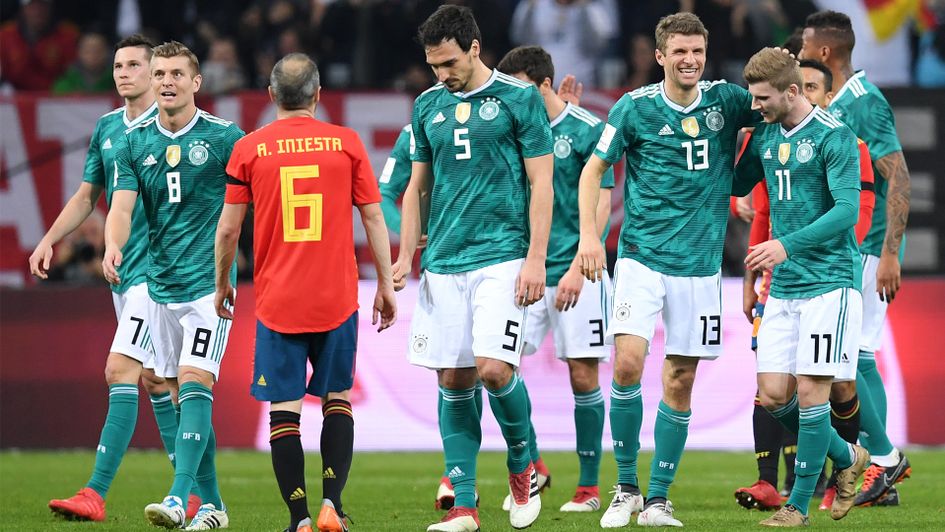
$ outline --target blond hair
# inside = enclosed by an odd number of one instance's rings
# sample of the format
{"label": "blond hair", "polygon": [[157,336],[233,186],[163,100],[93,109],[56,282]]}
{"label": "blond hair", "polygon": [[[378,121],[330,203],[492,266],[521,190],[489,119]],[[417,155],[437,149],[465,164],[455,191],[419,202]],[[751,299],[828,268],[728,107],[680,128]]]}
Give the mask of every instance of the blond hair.
{"label": "blond hair", "polygon": [[181,56],[187,58],[193,71],[193,75],[195,76],[200,74],[199,62],[197,56],[188,48],[184,44],[173,40],[157,46],[153,48],[153,58],[169,58]]}
{"label": "blond hair", "polygon": [[701,35],[705,39],[707,47],[709,33],[699,18],[695,14],[687,12],[681,12],[662,17],[656,27],[655,34],[656,45],[659,50],[665,54],[667,42],[672,34],[689,35]]}
{"label": "blond hair", "polygon": [[781,48],[768,47],[761,50],[752,56],[744,68],[743,75],[749,84],[759,83],[767,81],[774,88],[779,91],[786,91],[791,84],[801,87],[803,83],[802,73],[795,58],[786,53]]}

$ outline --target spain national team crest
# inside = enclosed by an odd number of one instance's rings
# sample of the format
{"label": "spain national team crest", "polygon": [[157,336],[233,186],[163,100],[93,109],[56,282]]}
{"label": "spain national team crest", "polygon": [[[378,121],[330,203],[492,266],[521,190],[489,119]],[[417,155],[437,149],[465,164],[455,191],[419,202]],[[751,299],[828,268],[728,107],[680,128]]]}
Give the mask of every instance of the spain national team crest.
{"label": "spain national team crest", "polygon": [[176,167],[179,163],[181,159],[181,149],[180,145],[169,145],[166,149],[166,162],[172,167]]}
{"label": "spain national team crest", "polygon": [[456,106],[454,115],[456,120],[461,124],[465,123],[469,119],[471,115],[471,102],[461,102]]}
{"label": "spain national team crest", "polygon": [[698,137],[700,130],[699,125],[697,119],[694,117],[688,117],[683,119],[681,123],[682,128],[685,133],[692,137]]}
{"label": "spain national team crest", "polygon": [[786,164],[790,158],[791,152],[791,143],[781,143],[778,148],[778,159],[781,164]]}

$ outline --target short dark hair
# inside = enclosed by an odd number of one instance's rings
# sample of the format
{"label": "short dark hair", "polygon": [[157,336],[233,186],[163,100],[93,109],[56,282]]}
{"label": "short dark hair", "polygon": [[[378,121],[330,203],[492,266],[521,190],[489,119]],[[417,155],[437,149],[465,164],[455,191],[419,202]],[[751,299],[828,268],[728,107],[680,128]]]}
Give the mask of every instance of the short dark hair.
{"label": "short dark hair", "polygon": [[154,47],[152,61],[154,57],[164,58],[183,57],[187,59],[193,71],[194,77],[200,74],[200,70],[199,61],[196,55],[187,47],[183,43],[173,40]]}
{"label": "short dark hair", "polygon": [[811,14],[806,18],[805,27],[814,29],[816,35],[829,41],[839,50],[848,55],[852,53],[855,45],[855,36],[851,21],[846,14],[834,11],[826,10]]}
{"label": "short dark hair", "polygon": [[709,33],[697,15],[687,12],[680,12],[662,17],[657,24],[655,31],[655,41],[658,49],[665,54],[667,43],[671,35],[676,34],[688,36],[691,35],[700,35],[704,37],[706,48],[708,45],[708,39]]}
{"label": "short dark hair", "polygon": [[122,39],[115,45],[114,50],[116,53],[119,49],[129,47],[139,47],[146,50],[148,58],[152,56],[155,43],[147,37],[141,34],[133,34]]}
{"label": "short dark hair", "polygon": [[473,15],[472,10],[467,7],[447,4],[441,6],[422,23],[418,30],[417,39],[422,46],[436,46],[443,42],[451,39],[455,40],[463,52],[468,52],[474,40],[482,44],[481,33]]}
{"label": "short dark hair", "polygon": [[302,53],[290,53],[278,61],[273,68],[270,78],[270,84],[275,101],[278,106],[285,110],[305,109],[310,105],[320,86],[319,74],[316,63],[307,55]]}
{"label": "short dark hair", "polygon": [[790,36],[785,41],[781,47],[788,50],[793,55],[797,56],[803,46],[803,27],[796,27]]}
{"label": "short dark hair", "polygon": [[833,75],[830,69],[820,61],[808,59],[799,61],[800,68],[812,68],[818,70],[823,74],[825,87],[828,92],[832,90],[833,82]]}
{"label": "short dark hair", "polygon": [[540,84],[547,78],[554,82],[554,68],[551,56],[541,46],[520,46],[509,51],[498,64],[497,68],[500,72],[511,75],[523,72],[534,84]]}

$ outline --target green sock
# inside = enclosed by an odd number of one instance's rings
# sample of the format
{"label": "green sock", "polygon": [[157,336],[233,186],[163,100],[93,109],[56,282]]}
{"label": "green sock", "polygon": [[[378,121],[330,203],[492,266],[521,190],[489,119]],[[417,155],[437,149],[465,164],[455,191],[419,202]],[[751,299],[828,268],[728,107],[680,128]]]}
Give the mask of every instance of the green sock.
{"label": "green sock", "polygon": [[94,490],[104,499],[115,476],[130,442],[136,423],[138,411],[138,390],[136,385],[124,384],[114,384],[109,386],[109,404],[105,422],[101,434],[97,449],[93,473],[87,485]]}
{"label": "green sock", "polygon": [[602,437],[605,411],[603,395],[599,387],[589,392],[574,392],[575,405],[574,410],[574,417],[576,433],[576,451],[578,455],[580,468],[580,474],[578,485],[588,487],[598,485],[602,448]]}
{"label": "green sock", "polygon": [[795,394],[787,404],[774,410],[769,410],[770,413],[784,426],[794,434],[797,435],[799,430],[799,409],[797,397]]}
{"label": "green sock", "polygon": [[476,508],[476,463],[481,441],[481,424],[478,418],[475,402],[476,388],[454,390],[440,387],[443,405],[439,417],[440,432],[443,443],[447,474],[454,487],[455,499],[455,507]]}
{"label": "green sock", "polygon": [[862,442],[872,456],[885,456],[893,452],[894,448],[887,435],[884,424],[880,418],[873,400],[874,394],[871,386],[866,380],[864,375],[858,369],[856,384],[860,401],[860,428]]}
{"label": "green sock", "polygon": [[540,454],[537,443],[537,436],[531,418],[532,410],[532,406],[524,379],[520,379],[520,384],[525,389],[525,393],[527,404],[527,409],[529,428],[529,436],[528,445],[529,457],[532,463],[537,463],[540,458]]}
{"label": "green sock", "polygon": [[827,456],[833,461],[835,469],[844,469],[852,465],[855,458],[855,453],[851,444],[843,439],[831,425],[829,430]]}
{"label": "green sock", "polygon": [[197,471],[210,439],[213,395],[210,389],[196,382],[186,382],[181,385],[179,390],[180,418],[179,429],[175,444],[176,460],[174,480],[169,495],[178,497],[182,502],[186,501],[196,479]]}
{"label": "green sock", "polygon": [[510,473],[521,473],[527,468],[531,460],[528,447],[530,422],[528,412],[528,397],[519,375],[514,373],[509,382],[504,386],[496,390],[488,390],[490,405],[508,447],[507,464]]}
{"label": "green sock", "polygon": [[622,484],[639,485],[637,474],[637,461],[640,445],[639,437],[643,419],[643,403],[640,383],[624,387],[612,381],[610,410],[609,415],[612,434],[615,458],[618,470],[618,476],[617,483]]}
{"label": "green sock", "polygon": [[802,514],[807,515],[809,510],[809,505],[824,465],[830,440],[830,407],[829,403],[799,409],[799,426],[797,452],[795,464],[795,482],[788,503],[798,509]]}
{"label": "green sock", "polygon": [[648,489],[648,498],[668,498],[668,491],[678,469],[688,435],[688,430],[691,417],[691,410],[683,411],[676,411],[660,400],[654,431],[655,447]]}
{"label": "green sock", "polygon": [[161,439],[171,463],[175,464],[175,442],[178,429],[178,413],[171,399],[171,395],[168,391],[162,394],[150,395],[150,399]]}
{"label": "green sock", "polygon": [[209,431],[206,447],[196,472],[195,480],[201,494],[203,503],[212,503],[218,509],[224,509],[218,485],[215,463],[215,454],[216,448],[215,433],[211,424]]}
{"label": "green sock", "polygon": [[[858,361],[858,373],[862,375],[863,380],[869,387],[869,392],[878,415],[884,427],[886,426],[887,412],[887,398],[883,381],[878,369],[875,358],[875,353],[860,351]],[[864,392],[857,392],[861,394]]]}

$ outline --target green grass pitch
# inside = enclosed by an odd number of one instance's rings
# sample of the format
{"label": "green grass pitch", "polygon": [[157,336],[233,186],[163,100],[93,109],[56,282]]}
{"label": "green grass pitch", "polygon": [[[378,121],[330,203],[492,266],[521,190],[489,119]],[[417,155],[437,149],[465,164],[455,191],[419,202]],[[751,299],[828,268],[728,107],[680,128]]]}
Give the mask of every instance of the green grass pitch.
{"label": "green grass pitch", "polygon": [[[0,531],[154,531],[143,518],[143,506],[161,499],[170,483],[172,471],[163,454],[157,451],[129,452],[108,497],[106,523],[67,522],[54,518],[46,506],[48,499],[70,496],[87,481],[94,459],[92,451],[62,452],[0,452]],[[345,508],[356,520],[351,531],[421,531],[442,515],[433,509],[433,497],[442,467],[441,456],[435,453],[357,453],[345,496]],[[687,452],[670,496],[687,530],[758,530],[757,522],[769,514],[744,510],[735,503],[733,490],[754,480],[755,466],[751,452],[700,452]],[[896,508],[855,508],[843,521],[833,522],[826,513],[812,509],[812,526],[820,529],[879,530],[945,530],[945,451],[911,450],[908,454],[913,466],[913,477],[900,486],[903,504]],[[223,451],[217,454],[221,490],[230,512],[232,531],[282,531],[289,518],[277,491],[268,453]],[[562,514],[557,510],[572,494],[577,478],[577,460],[573,453],[544,453],[544,458],[552,473],[553,486],[542,495],[543,510],[531,531],[598,531],[599,514]],[[480,513],[483,531],[512,530],[500,506],[507,489],[504,453],[482,453],[479,462]],[[316,512],[320,487],[318,454],[307,455],[310,509]],[[612,454],[604,455],[601,482],[612,482],[616,475]],[[652,454],[641,453],[641,472],[647,471]],[[605,505],[611,498],[604,492]]]}

